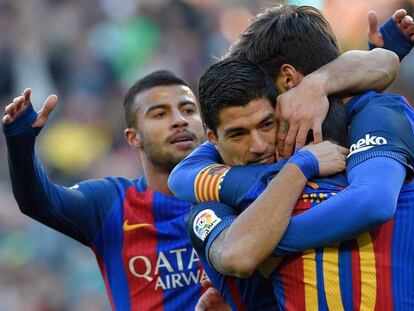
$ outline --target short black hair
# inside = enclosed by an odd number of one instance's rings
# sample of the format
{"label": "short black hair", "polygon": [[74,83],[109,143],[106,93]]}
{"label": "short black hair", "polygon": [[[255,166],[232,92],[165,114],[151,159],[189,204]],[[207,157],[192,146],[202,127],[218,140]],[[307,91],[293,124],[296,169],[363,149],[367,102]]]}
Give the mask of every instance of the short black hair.
{"label": "short black hair", "polygon": [[341,49],[337,40],[329,24],[322,14],[318,9],[308,6],[300,6],[284,4],[270,8],[263,13],[254,18],[248,28],[241,34],[239,38],[230,48],[229,52],[226,57],[235,58],[245,58],[253,62],[258,64],[266,71],[273,81],[276,81],[279,74],[280,68],[283,64],[290,64],[303,74],[306,75],[335,59],[341,54]]}
{"label": "short black hair", "polygon": [[[328,140],[332,141],[341,146],[346,147],[348,146],[348,127],[347,116],[341,100],[336,97],[329,97],[329,109],[326,117],[322,124],[322,130],[323,140]],[[309,131],[306,143],[310,143],[314,140],[312,131]]]}
{"label": "short black hair", "polygon": [[259,66],[245,59],[225,59],[209,67],[199,80],[199,103],[202,118],[205,126],[213,131],[217,136],[217,128],[219,125],[219,112],[224,108],[238,106],[246,106],[253,100],[263,98],[267,98],[274,108],[276,101],[276,91],[273,82]]}
{"label": "short black hair", "polygon": [[136,81],[128,90],[125,96],[123,104],[126,122],[128,127],[134,127],[136,122],[135,111],[134,107],[135,99],[136,95],[148,89],[159,86],[180,85],[189,87],[189,85],[183,80],[170,71],[166,70],[159,70],[151,73]]}

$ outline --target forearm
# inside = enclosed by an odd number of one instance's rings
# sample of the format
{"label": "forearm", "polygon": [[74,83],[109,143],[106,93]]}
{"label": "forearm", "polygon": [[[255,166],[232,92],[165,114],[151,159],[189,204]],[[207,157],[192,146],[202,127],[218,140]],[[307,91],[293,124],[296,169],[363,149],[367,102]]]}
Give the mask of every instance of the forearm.
{"label": "forearm", "polygon": [[349,174],[350,185],[344,190],[320,204],[297,216],[292,217],[291,221],[283,237],[273,255],[278,256],[340,242],[356,237],[360,233],[366,231],[391,219],[394,214],[399,193],[405,177],[405,168],[401,163],[389,158],[375,158],[362,163],[351,170]]}
{"label": "forearm", "polygon": [[269,256],[274,248],[281,238],[288,224],[294,205],[301,194],[306,183],[306,179],[301,170],[295,165],[287,164],[283,169],[270,183],[263,194],[258,197],[256,201],[235,220],[226,233],[222,243],[220,261],[219,266],[226,272],[239,277],[245,277],[251,274],[258,265]]}
{"label": "forearm", "polygon": [[397,55],[392,52],[382,49],[375,49],[371,51],[359,51],[355,50],[346,52],[335,60],[322,67],[305,77],[302,82],[308,85],[314,89],[328,95],[339,94],[348,95],[370,90],[383,91],[390,85],[397,75],[399,67],[399,60]]}
{"label": "forearm", "polygon": [[22,115],[12,123],[7,125],[3,125],[3,129],[6,139],[8,150],[8,155],[9,169],[13,192],[19,207],[22,212],[40,221],[45,217],[44,213],[48,210],[49,205],[47,201],[46,188],[48,184],[47,176],[44,173],[36,157],[34,149],[36,132],[40,129],[34,129],[31,124],[36,120],[37,116],[31,104]]}
{"label": "forearm", "polygon": [[[67,188],[50,182],[48,178],[36,156],[34,148],[36,135],[40,129],[31,127],[32,122],[36,119],[37,115],[31,107],[12,123],[4,126],[3,130],[5,134],[8,150],[9,169],[13,192],[20,210],[25,214],[34,219],[87,245],[95,235],[100,228],[100,224],[110,205],[103,199],[112,194],[111,189],[107,187],[109,181],[102,180],[94,183],[88,182],[83,191]],[[101,200],[100,209],[95,209],[94,202],[84,194],[92,189],[104,188],[100,195]]]}
{"label": "forearm", "polygon": [[272,175],[280,170],[283,164],[263,164],[259,165],[230,167],[222,164],[222,160],[219,154],[215,148],[211,143],[204,143],[178,164],[171,173],[168,182],[168,186],[175,196],[183,200],[194,202],[217,201],[224,203],[231,206],[236,206],[245,193],[257,182],[258,178],[265,174]]}
{"label": "forearm", "polygon": [[57,186],[49,182],[48,178],[43,169],[35,154],[34,147],[34,139],[33,129],[27,129],[24,133],[11,137],[7,137],[8,155],[9,169],[11,182],[14,195],[20,210],[25,214],[43,223],[49,225],[55,211],[59,210],[61,203],[56,194]]}

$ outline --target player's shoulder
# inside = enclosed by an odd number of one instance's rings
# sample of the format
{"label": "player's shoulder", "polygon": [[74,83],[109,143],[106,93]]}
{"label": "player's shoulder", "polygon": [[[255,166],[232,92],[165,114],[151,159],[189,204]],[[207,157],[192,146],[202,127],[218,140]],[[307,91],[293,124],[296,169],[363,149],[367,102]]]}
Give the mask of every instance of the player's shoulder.
{"label": "player's shoulder", "polygon": [[393,93],[377,93],[368,98],[368,102],[370,103],[383,105],[391,107],[396,106],[403,106],[407,104],[408,104],[408,102],[402,95]]}
{"label": "player's shoulder", "polygon": [[359,112],[363,110],[374,108],[374,109],[378,109],[378,107],[385,107],[393,109],[400,109],[405,106],[409,105],[407,100],[401,95],[392,93],[378,93],[374,91],[368,91],[352,98],[345,106],[345,110],[347,111],[348,115],[352,116]]}

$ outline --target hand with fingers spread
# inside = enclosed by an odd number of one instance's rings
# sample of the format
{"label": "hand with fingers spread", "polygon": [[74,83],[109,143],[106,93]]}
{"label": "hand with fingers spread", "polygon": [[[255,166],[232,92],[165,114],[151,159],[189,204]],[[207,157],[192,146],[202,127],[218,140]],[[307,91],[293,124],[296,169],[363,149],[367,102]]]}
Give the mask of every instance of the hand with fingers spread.
{"label": "hand with fingers spread", "polygon": [[201,296],[196,306],[195,307],[195,311],[229,311],[231,310],[230,306],[226,303],[220,295],[217,289],[214,288],[211,281],[206,280],[201,283],[203,288],[207,289],[205,293]]}
{"label": "hand with fingers spread", "polygon": [[[392,17],[392,19],[402,33],[411,39],[412,42],[414,42],[414,22],[412,17],[408,15],[407,11],[403,9],[398,9],[400,10],[395,11]],[[378,18],[375,11],[369,11],[368,16],[369,29],[368,32],[368,38],[370,43],[378,47],[384,47],[384,39],[381,33],[378,29]]]}
{"label": "hand with fingers spread", "polygon": [[[14,98],[10,104],[5,107],[5,114],[2,119],[3,123],[6,125],[11,123],[17,119],[28,107],[31,103],[31,89],[26,88],[21,96]],[[56,95],[50,95],[46,100],[41,110],[38,114],[37,118],[32,125],[34,127],[42,127],[46,122],[50,113],[52,112],[55,107],[57,103],[58,99]]]}
{"label": "hand with fingers spread", "polygon": [[324,177],[330,176],[336,174],[345,170],[346,166],[346,158],[349,153],[348,149],[332,143],[328,141],[323,142],[318,144],[310,144],[301,149],[306,150],[310,152],[317,158],[319,167],[319,176]]}
{"label": "hand with fingers spread", "polygon": [[315,144],[322,141],[322,123],[326,116],[329,109],[329,103],[328,98],[320,83],[315,83],[315,80],[305,78],[297,86],[278,96],[276,108],[276,118],[278,119],[279,125],[277,140],[278,154],[282,157],[287,158],[292,155],[294,148],[300,148],[305,145],[309,130],[312,130]]}

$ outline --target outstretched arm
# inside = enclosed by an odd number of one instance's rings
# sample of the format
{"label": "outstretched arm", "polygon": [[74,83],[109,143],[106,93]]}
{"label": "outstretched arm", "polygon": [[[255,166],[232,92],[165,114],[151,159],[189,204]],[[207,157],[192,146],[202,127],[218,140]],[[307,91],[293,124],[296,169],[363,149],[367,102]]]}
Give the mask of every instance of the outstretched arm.
{"label": "outstretched arm", "polygon": [[308,210],[299,215],[293,217],[284,235],[273,254],[275,256],[279,256],[345,241],[388,221],[393,217],[397,204],[398,196],[406,175],[406,169],[401,163],[393,159],[384,157],[371,159],[358,165],[349,172],[349,186],[331,198]]}
{"label": "outstretched arm", "polygon": [[20,210],[25,214],[87,245],[91,243],[100,228],[104,218],[112,203],[112,197],[116,195],[116,188],[112,182],[106,179],[83,182],[70,189],[50,182],[35,154],[34,148],[35,138],[41,127],[45,124],[49,114],[54,108],[57,102],[57,97],[53,95],[47,99],[42,111],[37,115],[30,103],[30,90],[26,89],[22,96],[16,98],[5,109],[6,114],[3,118],[3,130],[5,134],[8,148],[9,168],[13,191]]}

